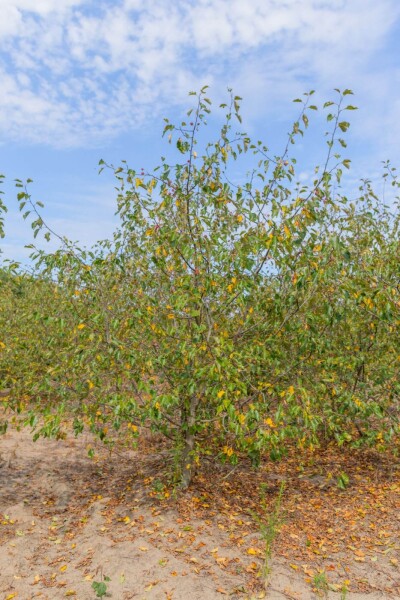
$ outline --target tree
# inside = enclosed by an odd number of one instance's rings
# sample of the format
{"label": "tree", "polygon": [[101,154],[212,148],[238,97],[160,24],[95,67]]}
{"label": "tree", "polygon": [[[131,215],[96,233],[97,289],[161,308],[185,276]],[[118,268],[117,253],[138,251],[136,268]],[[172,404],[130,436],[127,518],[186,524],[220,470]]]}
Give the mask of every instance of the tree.
{"label": "tree", "polygon": [[[27,396],[28,422],[37,427],[36,435],[63,435],[66,416],[77,434],[87,425],[107,442],[110,427],[128,427],[134,436],[145,426],[166,435],[178,460],[181,486],[189,486],[196,465],[208,454],[233,462],[246,455],[255,466],[266,451],[275,460],[284,454],[289,439],[300,447],[317,445],[324,436],[342,443],[364,441],[381,445],[398,434],[398,389],[392,352],[398,352],[398,337],[387,339],[387,332],[398,328],[398,218],[372,205],[375,197],[369,184],[365,184],[358,209],[336,190],[350,161],[339,156],[338,148],[347,146],[342,136],[350,126],[342,114],[356,107],[344,103],[351,90],[337,91],[337,101],[324,103],[330,128],[322,167],[317,167],[311,187],[297,183],[292,147],[308,126],[313,92],[303,95],[300,112],[281,156],[271,156],[267,147],[232,128],[235,118],[240,124],[240,97],[230,95],[229,104],[220,106],[225,116],[218,137],[200,150],[202,135],[212,105],[203,87],[185,121],[178,128],[166,120],[164,131],[182,158],[172,166],[164,159],[153,173],[136,172],[125,163],[116,168],[100,161],[101,168],[112,168],[118,181],[117,209],[121,222],[113,237],[85,251],[60,236],[61,248],[52,254],[32,247],[36,271],[33,278],[21,278],[29,288],[21,322],[30,334],[23,346],[14,329],[3,343],[11,349],[16,372],[9,369],[8,380],[13,390],[8,406],[17,408]],[[53,235],[22,182],[18,182],[20,206],[26,219],[33,214],[34,236],[44,229],[47,237]],[[231,165],[246,153],[253,153],[256,165],[243,182],[232,184]],[[382,369],[373,365],[384,354]],[[40,303],[35,298],[46,296],[46,304]],[[379,228],[373,210],[379,210]]]}

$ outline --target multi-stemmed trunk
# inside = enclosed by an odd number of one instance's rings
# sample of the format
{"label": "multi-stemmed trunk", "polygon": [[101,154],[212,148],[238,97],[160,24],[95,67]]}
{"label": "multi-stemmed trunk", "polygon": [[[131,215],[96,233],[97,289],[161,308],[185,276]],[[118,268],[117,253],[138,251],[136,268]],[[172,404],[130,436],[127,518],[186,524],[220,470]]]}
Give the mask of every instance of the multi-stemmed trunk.
{"label": "multi-stemmed trunk", "polygon": [[192,396],[189,401],[189,405],[184,408],[182,412],[182,419],[183,447],[181,457],[181,486],[184,490],[188,488],[192,480],[194,469],[194,455],[196,432],[195,433],[196,419],[196,413],[199,400],[198,396]]}

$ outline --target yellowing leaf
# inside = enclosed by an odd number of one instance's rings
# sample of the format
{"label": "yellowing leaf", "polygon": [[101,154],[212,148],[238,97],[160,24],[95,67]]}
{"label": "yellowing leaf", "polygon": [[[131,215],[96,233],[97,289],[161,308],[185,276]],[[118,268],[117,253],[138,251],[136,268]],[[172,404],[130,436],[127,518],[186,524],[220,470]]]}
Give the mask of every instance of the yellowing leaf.
{"label": "yellowing leaf", "polygon": [[229,458],[234,452],[234,451],[231,447],[225,446],[223,447],[223,451]]}
{"label": "yellowing leaf", "polygon": [[129,516],[125,516],[123,519],[123,522],[127,524],[128,524],[132,521],[131,520]]}
{"label": "yellowing leaf", "polygon": [[224,390],[220,390],[217,395],[218,398],[222,398],[225,394],[225,391]]}
{"label": "yellowing leaf", "polygon": [[84,323],[80,323],[77,327],[77,329],[82,330],[84,328],[85,328],[86,325]]}

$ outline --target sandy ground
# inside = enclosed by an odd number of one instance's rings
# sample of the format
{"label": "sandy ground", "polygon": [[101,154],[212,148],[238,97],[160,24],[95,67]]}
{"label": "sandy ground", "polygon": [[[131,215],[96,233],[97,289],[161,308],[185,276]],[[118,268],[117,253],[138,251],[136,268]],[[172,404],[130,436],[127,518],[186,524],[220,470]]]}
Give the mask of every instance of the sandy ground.
{"label": "sandy ground", "polygon": [[[304,573],[292,568],[290,558],[281,553],[274,556],[269,586],[266,592],[259,574],[263,558],[259,550],[253,552],[248,549],[260,547],[260,535],[250,522],[242,521],[244,516],[226,513],[220,518],[218,511],[189,514],[182,503],[174,497],[165,498],[164,490],[153,477],[162,470],[165,459],[162,455],[144,455],[131,451],[111,455],[99,446],[99,455],[94,460],[87,457],[87,445],[94,442],[86,436],[65,441],[40,440],[33,444],[28,430],[20,432],[10,431],[0,439],[0,600],[60,599],[91,600],[97,597],[92,585],[108,577],[106,598],[117,600],[172,600],[253,599],[257,598],[311,600],[315,598],[384,599],[400,598],[399,573],[382,562],[380,558],[374,563],[355,564],[360,578],[369,579],[369,593],[350,592],[316,589],[305,581]],[[244,527],[239,543],[233,533],[236,522]],[[195,490],[190,492],[192,502],[200,502]]]}

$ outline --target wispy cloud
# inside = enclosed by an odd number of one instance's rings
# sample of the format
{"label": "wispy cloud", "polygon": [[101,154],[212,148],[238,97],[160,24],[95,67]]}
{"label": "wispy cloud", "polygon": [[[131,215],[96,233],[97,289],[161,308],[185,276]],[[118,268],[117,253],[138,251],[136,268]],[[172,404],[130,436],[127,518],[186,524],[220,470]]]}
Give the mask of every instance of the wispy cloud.
{"label": "wispy cloud", "polygon": [[[186,103],[188,90],[209,82],[218,98],[229,84],[246,97],[249,119],[274,113],[284,100],[312,86],[324,90],[335,85],[354,85],[374,111],[388,94],[395,96],[394,89],[399,72],[393,77],[393,64],[375,64],[374,57],[381,52],[400,15],[400,6],[396,0],[302,0],[251,0],[245,4],[242,0],[177,0],[173,4],[160,0],[122,0],[113,3],[103,0],[0,0],[0,74],[2,85],[0,100],[0,134],[3,142],[10,139],[59,147],[88,147],[142,125],[159,114]],[[400,108],[394,101],[384,114],[388,122],[399,114]]]}

